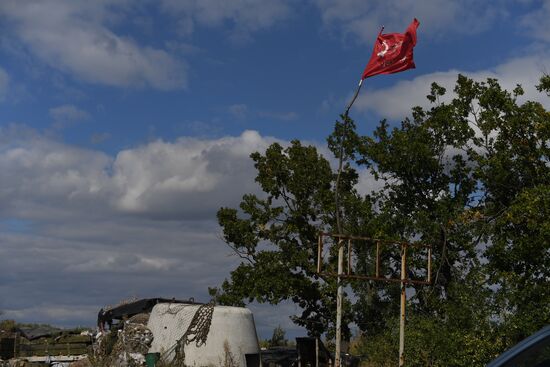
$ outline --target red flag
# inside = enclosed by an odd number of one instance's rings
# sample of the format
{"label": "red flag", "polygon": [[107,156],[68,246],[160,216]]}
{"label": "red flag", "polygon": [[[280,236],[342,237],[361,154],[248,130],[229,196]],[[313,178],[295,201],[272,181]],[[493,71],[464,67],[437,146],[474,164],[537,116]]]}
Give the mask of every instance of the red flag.
{"label": "red flag", "polygon": [[386,34],[382,34],[382,29],[379,34],[375,43],[373,52],[371,58],[364,71],[362,76],[362,80],[375,75],[382,74],[390,74],[403,71],[411,68],[415,68],[413,57],[413,49],[416,44],[416,30],[419,24],[418,20],[415,18],[403,34],[398,33]]}

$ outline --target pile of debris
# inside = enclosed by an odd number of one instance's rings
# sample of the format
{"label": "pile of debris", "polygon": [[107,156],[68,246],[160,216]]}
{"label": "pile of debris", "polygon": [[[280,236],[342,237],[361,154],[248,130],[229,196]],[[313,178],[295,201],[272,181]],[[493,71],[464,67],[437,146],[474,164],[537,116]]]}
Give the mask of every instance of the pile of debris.
{"label": "pile of debris", "polygon": [[[260,351],[252,312],[242,307],[216,306],[214,302],[203,304],[192,300],[180,301],[173,299],[151,298],[120,303],[118,306],[101,309],[98,315],[98,328],[96,332],[77,330],[64,330],[41,325],[14,328],[2,333],[0,327],[0,367],[109,367],[184,366],[191,365],[198,366],[208,365],[260,367],[283,367],[310,366],[329,367],[333,365],[334,357],[318,338],[296,338],[296,348],[274,348]],[[345,367],[358,367],[359,359],[350,356],[342,356]]]}
{"label": "pile of debris", "polygon": [[154,298],[134,300],[121,303],[114,307],[108,307],[101,309],[98,315],[98,325],[99,331],[96,336],[92,352],[89,356],[90,363],[95,367],[108,367],[112,366],[129,367],[139,367],[146,366],[146,356],[153,340],[153,334],[147,326],[150,313],[154,306],[160,303],[179,304],[197,304],[192,300],[183,301],[174,299]]}
{"label": "pile of debris", "polygon": [[96,342],[94,345],[93,352],[89,357],[91,364],[95,367],[106,367],[110,366],[131,367],[145,366],[145,358],[153,339],[152,333],[146,326],[150,315],[145,313],[135,315],[127,320],[120,323],[108,331],[99,332],[96,337]]}

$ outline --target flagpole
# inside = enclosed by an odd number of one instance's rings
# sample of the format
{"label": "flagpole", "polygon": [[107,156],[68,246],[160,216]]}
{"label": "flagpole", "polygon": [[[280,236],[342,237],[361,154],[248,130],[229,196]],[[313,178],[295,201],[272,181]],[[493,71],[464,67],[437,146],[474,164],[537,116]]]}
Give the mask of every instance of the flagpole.
{"label": "flagpole", "polygon": [[345,116],[348,116],[349,111],[357,98],[361,88],[364,79],[360,79],[359,83],[354,95],[348,105],[345,112]]}
{"label": "flagpole", "polygon": [[[342,135],[340,139],[338,172],[335,187],[335,202],[336,214],[337,230],[339,235],[344,234],[340,216],[340,206],[339,189],[341,176],[343,168],[344,156],[344,145],[348,124],[349,126],[349,111],[357,98],[362,85],[363,79],[361,79],[355,92],[351,100],[347,106],[343,115],[343,124]],[[338,286],[337,293],[337,305],[336,326],[335,367],[341,367],[341,326],[343,297],[343,286],[341,276],[343,273],[343,257],[344,253],[343,242],[339,237],[338,244],[338,275],[337,282]]]}
{"label": "flagpole", "polygon": [[[387,35],[382,34],[384,27],[380,30],[370,59],[364,71],[358,86],[351,100],[347,106],[343,115],[343,120],[338,157],[338,170],[335,185],[335,197],[336,225],[338,233],[333,237],[338,239],[338,270],[337,281],[338,287],[337,300],[336,345],[335,367],[341,367],[340,359],[341,347],[341,325],[343,294],[343,259],[344,251],[342,238],[345,234],[343,230],[340,206],[340,182],[343,169],[345,147],[344,146],[349,124],[349,111],[357,98],[364,79],[375,75],[396,73],[415,67],[413,59],[413,49],[416,44],[416,30],[419,25],[418,21],[415,17],[407,29],[403,34],[395,33]],[[390,46],[393,48],[389,54]],[[401,317],[404,319],[404,312]],[[404,290],[404,282],[402,286]]]}
{"label": "flagpole", "polygon": [[352,98],[348,104],[343,115],[344,118],[343,125],[342,135],[340,139],[339,156],[339,160],[336,183],[335,184],[335,201],[336,213],[337,229],[339,234],[343,234],[343,230],[341,224],[340,212],[339,193],[339,185],[342,171],[343,167],[344,146],[345,138],[347,130],[349,124],[348,121],[349,111],[357,98],[363,83],[363,79],[361,79],[355,92]]}

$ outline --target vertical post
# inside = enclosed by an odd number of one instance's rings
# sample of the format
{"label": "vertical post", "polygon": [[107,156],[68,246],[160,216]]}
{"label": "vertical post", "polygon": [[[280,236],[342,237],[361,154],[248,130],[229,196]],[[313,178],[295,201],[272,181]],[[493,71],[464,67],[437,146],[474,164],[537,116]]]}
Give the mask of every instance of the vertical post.
{"label": "vertical post", "polygon": [[352,256],[351,239],[348,239],[348,245],[347,249],[348,253],[348,259],[347,274],[349,275],[351,274],[352,266]]}
{"label": "vertical post", "polygon": [[405,325],[405,316],[406,294],[406,280],[407,276],[406,269],[406,258],[407,244],[403,242],[401,250],[401,294],[400,317],[400,326],[399,349],[399,367],[404,366],[404,357]]}
{"label": "vertical post", "polygon": [[318,255],[317,272],[319,273],[321,272],[322,256],[323,242],[323,234],[321,233],[319,234],[318,247]]}
{"label": "vertical post", "polygon": [[376,246],[376,278],[379,278],[380,276],[380,241],[377,241]]}
{"label": "vertical post", "polygon": [[428,283],[432,284],[431,283],[431,263],[432,249],[430,245],[428,248],[428,261],[427,278]]}
{"label": "vertical post", "polygon": [[[362,85],[363,79],[361,79],[354,95],[347,107],[343,115],[343,124],[342,135],[340,139],[340,143],[338,157],[338,171],[335,184],[335,201],[336,223],[339,236],[344,234],[340,216],[340,198],[339,200],[340,183],[343,167],[345,150],[344,149],[344,144],[346,137],[346,132],[348,124],[348,115],[350,109],[358,95]],[[341,311],[343,295],[343,290],[341,276],[343,272],[343,244],[340,236],[338,243],[339,245],[338,268],[338,277],[337,310],[336,333],[336,346],[335,367],[340,367],[341,329]]]}
{"label": "vertical post", "polygon": [[17,332],[15,333],[14,346],[14,358],[18,358],[20,353],[18,353],[18,346],[17,344],[19,340],[19,332]]}
{"label": "vertical post", "polygon": [[335,358],[335,367],[341,367],[340,352],[341,354],[341,324],[342,314],[343,292],[342,280],[341,276],[343,273],[344,244],[341,238],[339,238],[338,243],[338,275],[337,282],[338,286],[337,295],[337,307],[336,330],[336,335]]}
{"label": "vertical post", "polygon": [[315,340],[315,354],[316,358],[315,363],[315,367],[319,367],[319,340],[318,336]]}

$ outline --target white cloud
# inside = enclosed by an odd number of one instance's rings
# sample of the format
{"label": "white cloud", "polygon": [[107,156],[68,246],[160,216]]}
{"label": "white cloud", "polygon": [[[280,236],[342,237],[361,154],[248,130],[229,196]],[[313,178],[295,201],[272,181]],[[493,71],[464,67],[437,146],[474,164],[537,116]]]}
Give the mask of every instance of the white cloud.
{"label": "white cloud", "polygon": [[251,152],[265,149],[273,139],[261,137],[256,131],[245,131],[241,136],[221,138],[214,140],[201,140],[190,138],[181,138],[173,143],[156,141],[139,148],[123,151],[118,154],[113,166],[113,181],[120,194],[116,201],[116,207],[124,211],[154,215],[181,215],[193,218],[212,215],[219,206],[236,203],[244,192],[258,190],[253,181],[253,163],[248,157]]}
{"label": "white cloud", "polygon": [[257,192],[258,188],[255,184],[253,163],[249,157],[250,153],[263,150],[275,139],[263,137],[254,131],[244,131],[241,136],[215,139],[200,139],[183,137],[173,142],[155,141],[142,146],[122,151],[112,158],[98,151],[82,149],[51,140],[33,131],[15,127],[0,129],[0,168],[6,178],[0,182],[0,197],[3,201],[2,211],[13,216],[34,219],[47,218],[51,213],[46,211],[56,211],[56,216],[92,215],[89,210],[79,210],[83,206],[93,207],[99,214],[109,210],[138,214],[148,217],[177,218],[214,218],[216,210],[222,205],[237,205],[242,195],[247,192]]}
{"label": "white cloud", "polygon": [[68,266],[65,270],[76,272],[92,272],[109,271],[113,273],[128,272],[132,273],[153,271],[168,272],[174,270],[174,267],[180,263],[177,260],[173,259],[158,257],[149,257],[142,255],[137,255],[134,253],[129,254],[123,254],[100,256],[78,264]]}
{"label": "white cloud", "polygon": [[550,70],[547,54],[539,54],[510,60],[491,69],[472,72],[457,70],[452,70],[421,75],[411,80],[403,80],[388,88],[374,90],[374,89],[365,88],[353,107],[363,111],[374,111],[384,118],[397,119],[410,115],[411,107],[416,106],[429,107],[429,102],[425,96],[429,94],[431,82],[436,82],[447,89],[446,102],[452,98],[452,92],[459,72],[478,81],[482,81],[488,78],[497,78],[502,87],[510,91],[514,89],[518,83],[524,88],[525,94],[519,101],[530,100],[541,102],[546,106],[550,106],[550,100],[543,94],[537,92],[535,86],[545,70]]}
{"label": "white cloud", "polygon": [[29,48],[31,52],[52,67],[68,73],[77,78],[88,82],[123,87],[135,87],[148,86],[164,90],[184,87],[186,82],[186,73],[184,65],[163,50],[140,45],[130,38],[118,35],[107,27],[116,20],[115,11],[123,2],[110,1],[94,2],[78,2],[66,0],[21,2],[8,0],[0,3],[0,14],[9,21],[14,34]]}
{"label": "white cloud", "polygon": [[[66,325],[85,324],[92,325],[99,307],[133,296],[144,297],[158,296],[183,298],[194,297],[200,301],[208,301],[207,287],[219,285],[240,260],[223,244],[214,214],[220,206],[236,207],[244,193],[259,191],[254,182],[255,170],[249,156],[251,152],[265,149],[274,139],[261,136],[255,131],[247,131],[239,136],[214,139],[181,138],[173,142],[156,141],[139,147],[125,150],[113,157],[98,151],[71,146],[19,126],[0,127],[0,166],[4,179],[0,180],[0,265],[3,275],[0,279],[0,309],[6,310],[6,316],[29,322],[50,322]],[[35,313],[38,298],[40,311]]]}
{"label": "white cloud", "polygon": [[[93,207],[98,198],[107,194],[109,178],[105,170],[111,162],[110,158],[102,153],[73,147],[50,140],[30,130],[26,130],[18,127],[6,127],[0,130],[0,169],[6,173],[0,185],[0,198],[4,204],[0,210],[0,213],[8,213],[16,217],[47,217],[56,211],[59,216],[62,209],[77,208],[81,205],[89,205]],[[47,213],[43,208],[49,208]]]}
{"label": "white cloud", "polygon": [[536,9],[529,13],[524,15],[520,20],[520,24],[527,30],[527,35],[536,39],[541,40],[545,42],[550,42],[550,23],[547,21],[550,17],[550,1],[543,1],[540,8]]}
{"label": "white cloud", "polygon": [[77,121],[86,120],[90,118],[90,114],[86,111],[79,108],[73,105],[66,104],[55,107],[49,109],[49,113],[52,118],[57,122],[73,122]]}
{"label": "white cloud", "polygon": [[[98,151],[80,148],[55,141],[32,130],[16,126],[0,127],[0,170],[4,173],[0,185],[0,268],[2,272],[0,279],[0,309],[6,312],[4,316],[26,322],[51,323],[64,326],[92,325],[100,307],[133,297],[194,298],[198,301],[208,301],[207,288],[218,285],[241,260],[223,243],[215,217],[216,210],[221,206],[237,207],[243,193],[259,191],[253,182],[255,170],[249,156],[250,152],[263,150],[275,139],[262,136],[253,131],[245,131],[239,136],[214,139],[181,138],[173,142],[156,141],[139,147],[125,150],[113,157]],[[253,305],[260,334],[267,338],[279,323],[294,336],[303,334],[303,330],[291,324],[287,315],[299,312],[293,304],[287,303],[277,307]]]}
{"label": "white cloud", "polygon": [[183,34],[191,34],[194,30],[194,24],[196,23],[203,26],[214,27],[230,24],[233,38],[237,40],[246,40],[250,37],[250,33],[259,30],[269,28],[279,21],[286,19],[291,13],[291,9],[289,5],[289,1],[283,0],[262,1],[260,0],[234,0],[230,1],[218,0],[163,0],[162,3],[165,10],[172,14],[177,14],[182,17],[180,29]]}
{"label": "white cloud", "polygon": [[384,1],[346,0],[336,2],[329,0],[313,0],[320,11],[324,25],[329,29],[334,29],[345,36],[353,35],[361,42],[371,44],[379,31],[381,26],[385,26],[387,32],[403,32],[414,17],[420,19],[421,27],[420,31],[430,37],[437,37],[454,33],[465,34],[474,34],[486,29],[497,20],[506,18],[508,14],[505,0],[482,2],[475,0],[459,0],[455,1],[439,0],[414,1],[408,0]]}
{"label": "white cloud", "polygon": [[374,176],[371,173],[369,169],[362,168],[364,169],[358,169],[359,179],[358,177],[358,182],[355,187],[360,196],[371,195],[374,193],[378,192],[383,189],[386,182],[382,179],[376,180]]}
{"label": "white cloud", "polygon": [[8,75],[3,68],[0,67],[0,101],[2,101],[5,99],[8,87],[9,81],[9,77]]}

